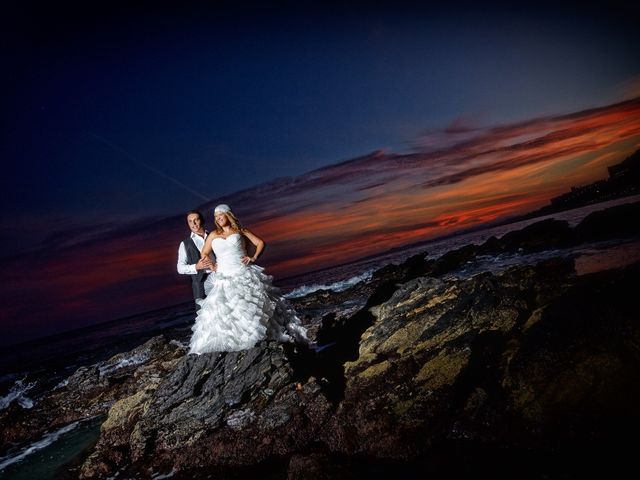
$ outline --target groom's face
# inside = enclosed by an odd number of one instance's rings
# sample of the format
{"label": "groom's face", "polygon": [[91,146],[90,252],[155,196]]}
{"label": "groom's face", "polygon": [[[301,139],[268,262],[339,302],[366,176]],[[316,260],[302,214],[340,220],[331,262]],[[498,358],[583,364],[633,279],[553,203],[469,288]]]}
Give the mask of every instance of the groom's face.
{"label": "groom's face", "polygon": [[201,231],[202,227],[202,222],[198,214],[189,214],[187,217],[187,222],[189,227],[192,232],[197,233]]}

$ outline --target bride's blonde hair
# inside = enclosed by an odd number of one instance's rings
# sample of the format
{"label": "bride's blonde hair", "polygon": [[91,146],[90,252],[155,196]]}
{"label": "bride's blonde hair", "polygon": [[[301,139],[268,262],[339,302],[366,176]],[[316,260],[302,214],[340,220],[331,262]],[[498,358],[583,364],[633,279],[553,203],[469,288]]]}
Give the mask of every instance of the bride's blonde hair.
{"label": "bride's blonde hair", "polygon": [[[244,228],[242,227],[240,222],[234,214],[230,211],[226,212],[220,212],[225,215],[226,215],[228,220],[231,225],[231,228],[240,233],[244,232]],[[222,234],[223,232],[222,228],[220,227],[215,219],[215,213],[214,216],[214,223],[216,227],[216,234]]]}

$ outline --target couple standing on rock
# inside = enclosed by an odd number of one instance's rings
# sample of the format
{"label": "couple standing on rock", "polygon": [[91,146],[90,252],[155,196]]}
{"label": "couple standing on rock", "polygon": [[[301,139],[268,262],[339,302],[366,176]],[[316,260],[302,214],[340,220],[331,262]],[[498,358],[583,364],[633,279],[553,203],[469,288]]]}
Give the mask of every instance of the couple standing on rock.
{"label": "couple standing on rock", "polygon": [[[263,273],[264,269],[254,263],[264,249],[264,241],[247,229],[243,228],[228,205],[222,203],[214,209],[215,231],[209,232],[204,229],[204,216],[198,211],[188,211],[186,219],[191,232],[188,238],[180,243],[177,267],[178,273],[191,275],[194,296],[198,309],[190,344],[189,353],[201,353],[242,350],[252,348],[261,340],[269,338],[285,342],[295,342],[308,345],[306,330],[301,324],[294,311],[287,301],[272,284],[272,277]],[[255,255],[247,256],[246,247],[247,240],[255,246]],[[213,251],[217,261],[213,263],[210,256]]]}

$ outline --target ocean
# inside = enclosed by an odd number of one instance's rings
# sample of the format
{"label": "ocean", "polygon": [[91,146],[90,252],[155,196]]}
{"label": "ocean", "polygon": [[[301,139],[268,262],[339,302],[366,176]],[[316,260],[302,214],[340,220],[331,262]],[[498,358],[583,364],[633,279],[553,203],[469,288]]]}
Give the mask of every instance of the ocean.
{"label": "ocean", "polygon": [[[550,218],[567,221],[571,227],[575,226],[590,213],[618,205],[640,201],[640,194],[586,206],[566,211],[475,231],[400,249],[343,265],[286,279],[281,285],[289,297],[302,296],[320,289],[343,290],[368,277],[376,270],[388,264],[399,264],[411,256],[422,253],[429,259],[437,258],[447,252],[471,244],[480,245],[493,236],[500,238],[508,232],[522,229],[528,225]],[[518,263],[535,263],[546,257],[573,254],[577,256],[576,267],[579,273],[587,273],[595,268],[604,269],[630,263],[637,250],[636,242],[617,241],[585,245],[563,251],[549,251],[526,255],[505,255],[489,261],[483,265],[477,265],[476,270],[458,271],[454,276],[466,276],[484,268],[494,272]],[[610,261],[612,266],[607,267]]]}
{"label": "ocean", "polygon": [[[118,353],[129,351],[154,336],[163,334],[169,339],[184,343],[188,341],[195,314],[192,302],[183,304],[18,344],[3,348],[0,354],[0,411],[8,407],[11,402],[17,402],[24,408],[31,408],[43,394],[57,387],[78,368],[105,360]],[[398,264],[412,256],[423,252],[427,258],[436,258],[448,251],[470,244],[481,244],[493,236],[500,237],[506,233],[548,218],[566,220],[573,227],[590,213],[616,205],[640,201],[640,195],[587,206],[546,216],[488,228],[401,249],[347,264],[286,279],[278,284],[289,298],[300,297],[320,289],[342,291],[360,282],[369,280],[376,269],[389,264]],[[44,480],[64,477],[65,465],[70,465],[98,438],[101,419],[96,418],[73,424],[54,432],[48,432],[43,438],[29,445],[17,446],[0,457],[0,479],[38,478]],[[640,260],[640,239],[597,242],[561,250],[552,250],[528,254],[515,253],[482,257],[447,276],[451,278],[464,278],[483,271],[497,272],[516,264],[536,263],[546,258],[561,256],[575,258],[577,274],[585,274],[626,265]]]}

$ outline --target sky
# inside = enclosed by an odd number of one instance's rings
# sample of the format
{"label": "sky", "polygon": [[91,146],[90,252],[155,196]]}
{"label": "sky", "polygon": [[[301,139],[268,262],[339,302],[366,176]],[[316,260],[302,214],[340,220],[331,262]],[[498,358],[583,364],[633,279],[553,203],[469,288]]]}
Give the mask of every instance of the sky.
{"label": "sky", "polygon": [[4,69],[0,146],[3,163],[0,236],[2,280],[0,324],[5,334],[2,343],[10,343],[134,314],[189,300],[190,290],[174,271],[177,245],[187,232],[183,212],[198,206],[210,217],[216,203],[229,202],[245,225],[268,242],[261,263],[280,278],[329,266],[539,208],[568,188],[607,177],[606,169],[640,147],[640,35],[635,24],[639,8],[624,4],[521,3],[518,7],[487,3],[479,7],[462,3],[436,8],[401,2],[338,5],[313,1],[277,4],[206,2],[171,8],[143,2],[126,6],[110,3],[41,5],[26,2],[8,8],[2,35]]}

